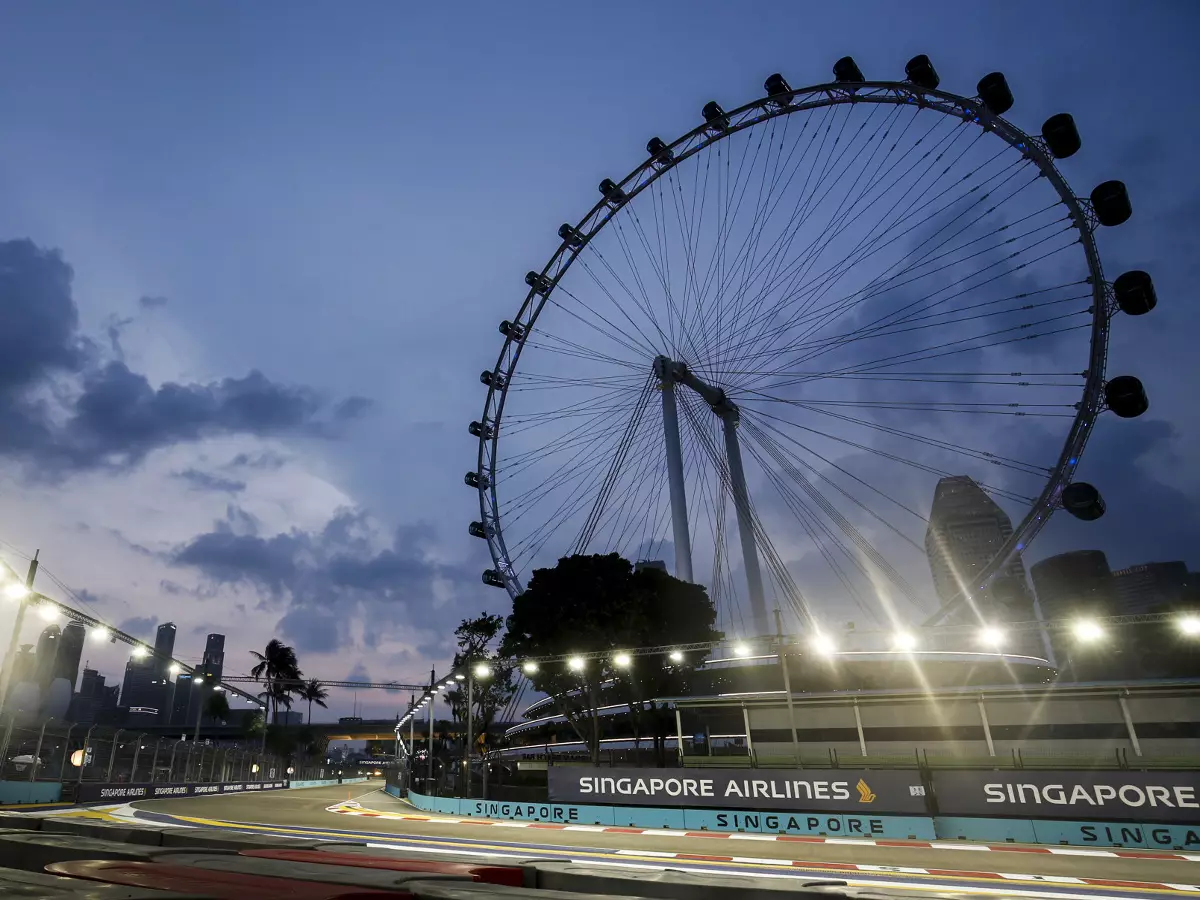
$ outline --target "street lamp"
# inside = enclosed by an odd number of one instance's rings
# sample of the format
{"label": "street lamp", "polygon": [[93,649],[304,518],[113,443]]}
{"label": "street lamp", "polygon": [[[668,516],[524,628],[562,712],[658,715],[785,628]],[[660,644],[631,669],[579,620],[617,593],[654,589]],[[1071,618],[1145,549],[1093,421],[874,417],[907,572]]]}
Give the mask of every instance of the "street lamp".
{"label": "street lamp", "polygon": [[736,657],[748,657],[750,654],[750,649],[745,643],[738,643],[733,646],[732,651]]}
{"label": "street lamp", "polygon": [[103,626],[98,626],[92,630],[90,635],[95,641],[100,642],[107,640],[110,636],[110,632],[108,628]]}
{"label": "street lamp", "polygon": [[583,658],[575,655],[568,660],[568,668],[574,672],[581,672],[585,667],[585,662]]}
{"label": "street lamp", "polygon": [[681,651],[675,650],[670,653],[669,656],[670,662],[678,664],[684,662],[684,655]]}
{"label": "street lamp", "polygon": [[998,651],[1005,641],[1005,635],[1003,631],[995,627],[987,626],[980,630],[979,637],[981,643]]}
{"label": "street lamp", "polygon": [[142,645],[135,645],[131,651],[131,656],[138,659],[146,657],[148,653],[148,651],[146,647]]}
{"label": "street lamp", "polygon": [[917,645],[917,639],[912,633],[905,631],[898,631],[893,637],[893,645],[896,650],[905,651],[911,651],[915,649]]}
{"label": "street lamp", "polygon": [[615,666],[619,668],[630,668],[632,661],[631,656],[626,652],[619,652],[614,657],[613,661]]}
{"label": "street lamp", "polygon": [[1179,618],[1177,624],[1180,631],[1186,636],[1193,637],[1200,636],[1200,615],[1192,614],[1185,614]]}
{"label": "street lamp", "polygon": [[538,670],[538,666],[536,662],[532,661],[526,661],[522,667],[523,672],[527,675],[535,674]]}
{"label": "street lamp", "polygon": [[473,673],[476,678],[483,679],[489,678],[491,674],[491,670],[487,664],[483,663],[479,663],[474,668]]}
{"label": "street lamp", "polygon": [[1104,637],[1104,630],[1096,621],[1086,619],[1075,622],[1072,627],[1072,631],[1075,637],[1082,642],[1092,643]]}

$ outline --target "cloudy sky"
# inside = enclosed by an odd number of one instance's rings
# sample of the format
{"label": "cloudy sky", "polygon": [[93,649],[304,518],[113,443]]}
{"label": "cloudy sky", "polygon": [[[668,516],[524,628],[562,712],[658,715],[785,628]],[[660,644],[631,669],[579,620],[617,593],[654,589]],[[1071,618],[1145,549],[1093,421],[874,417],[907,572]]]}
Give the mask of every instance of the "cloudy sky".
{"label": "cloudy sky", "polygon": [[[851,53],[869,77],[900,77],[905,59],[928,52],[948,89],[967,93],[984,72],[1003,69],[1018,100],[1010,118],[1031,129],[1062,108],[1074,113],[1086,148],[1068,173],[1081,193],[1109,177],[1127,182],[1136,214],[1101,245],[1107,273],[1145,267],[1156,279],[1160,308],[1115,330],[1109,367],[1143,379],[1153,406],[1136,423],[1104,418],[1080,472],[1104,491],[1110,514],[1090,526],[1057,516],[1026,559],[1080,546],[1104,548],[1114,566],[1182,557],[1200,567],[1200,470],[1190,449],[1200,438],[1195,357],[1200,185],[1192,159],[1200,131],[1191,112],[1200,11],[1183,3],[925,4],[919,15],[888,2],[833,13],[829,4],[608,3],[583,10],[542,3],[430,5],[359,3],[352,10],[267,3],[52,5],[8,1],[0,25],[0,426],[0,554],[17,568],[38,548],[46,569],[37,586],[148,639],[164,620],[179,624],[179,655],[197,659],[207,631],[227,633],[227,672],[249,668],[249,652],[276,635],[297,647],[305,673],[326,679],[416,680],[448,660],[454,623],[483,609],[507,613],[507,595],[479,583],[489,555],[465,530],[479,507],[462,480],[476,449],[465,428],[483,404],[478,372],[496,359],[496,325],[521,303],[524,275],[553,251],[558,222],[578,220],[597,198],[595,183],[639,163],[647,136],[683,134],[713,96],[730,108],[758,94],[764,76],[782,70],[794,86],[824,81],[835,58]],[[402,705],[397,695],[359,696],[368,713],[390,714]],[[93,662],[117,674],[123,659],[112,648],[89,650]],[[337,694],[334,711],[349,714],[351,697]]]}

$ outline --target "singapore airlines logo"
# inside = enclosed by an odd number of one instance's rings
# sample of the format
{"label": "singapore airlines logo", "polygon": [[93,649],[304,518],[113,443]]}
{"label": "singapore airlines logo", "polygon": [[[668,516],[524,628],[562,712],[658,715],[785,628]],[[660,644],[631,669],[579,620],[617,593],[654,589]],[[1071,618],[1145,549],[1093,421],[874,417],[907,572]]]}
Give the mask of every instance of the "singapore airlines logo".
{"label": "singapore airlines logo", "polygon": [[875,800],[877,796],[863,779],[860,779],[856,786],[860,798],[859,803],[871,803]]}

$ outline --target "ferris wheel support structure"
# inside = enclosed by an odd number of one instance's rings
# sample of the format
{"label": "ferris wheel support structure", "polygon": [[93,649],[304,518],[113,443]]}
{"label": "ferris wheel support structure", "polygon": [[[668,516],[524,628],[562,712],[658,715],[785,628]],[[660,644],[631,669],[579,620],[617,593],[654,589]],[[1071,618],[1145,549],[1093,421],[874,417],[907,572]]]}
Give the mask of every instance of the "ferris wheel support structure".
{"label": "ferris wheel support structure", "polygon": [[768,630],[766,603],[749,495],[738,437],[740,410],[721,388],[710,385],[694,375],[685,363],[658,356],[654,363],[654,372],[660,381],[663,393],[664,430],[674,539],[677,547],[687,548],[683,556],[676,550],[676,578],[692,581],[692,565],[681,445],[674,385],[680,384],[695,392],[721,420],[730,488],[734,500],[747,583],[753,628],[756,634],[766,634]]}

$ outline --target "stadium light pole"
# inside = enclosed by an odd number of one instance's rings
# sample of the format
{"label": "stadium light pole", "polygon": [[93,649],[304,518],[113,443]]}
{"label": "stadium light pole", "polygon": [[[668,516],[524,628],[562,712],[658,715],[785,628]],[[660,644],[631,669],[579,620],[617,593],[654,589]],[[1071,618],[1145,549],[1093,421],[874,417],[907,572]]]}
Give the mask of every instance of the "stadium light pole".
{"label": "stadium light pole", "polygon": [[4,711],[7,706],[8,695],[11,677],[15,662],[16,652],[25,615],[28,607],[34,581],[39,564],[39,558],[40,550],[35,550],[34,556],[31,560],[24,584],[24,592],[20,595],[18,608],[11,632],[7,653],[0,669],[0,711]]}

